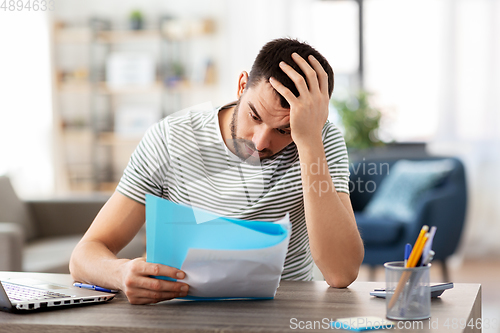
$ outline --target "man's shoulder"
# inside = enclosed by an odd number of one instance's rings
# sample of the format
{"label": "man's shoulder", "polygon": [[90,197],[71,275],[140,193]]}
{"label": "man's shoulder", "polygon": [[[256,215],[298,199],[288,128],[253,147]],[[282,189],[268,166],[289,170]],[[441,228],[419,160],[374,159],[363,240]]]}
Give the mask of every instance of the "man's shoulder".
{"label": "man's shoulder", "polygon": [[328,120],[327,121],[324,126],[322,132],[323,141],[333,138],[343,138],[343,136],[341,132],[337,126]]}
{"label": "man's shoulder", "polygon": [[211,102],[203,104],[184,109],[180,111],[174,113],[166,117],[162,122],[166,127],[185,125],[192,127],[203,127],[213,121],[216,115],[216,110],[211,106]]}

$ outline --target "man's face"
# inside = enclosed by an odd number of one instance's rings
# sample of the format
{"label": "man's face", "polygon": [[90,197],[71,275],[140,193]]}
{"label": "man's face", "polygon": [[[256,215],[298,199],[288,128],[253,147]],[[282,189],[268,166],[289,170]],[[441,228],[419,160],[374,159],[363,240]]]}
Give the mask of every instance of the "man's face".
{"label": "man's face", "polygon": [[266,81],[262,81],[251,88],[246,89],[239,99],[233,113],[231,125],[231,134],[235,152],[242,160],[246,160],[250,164],[258,164],[262,160],[269,158],[278,153],[292,142],[290,127],[290,109],[282,108],[280,102],[279,98],[273,87]]}

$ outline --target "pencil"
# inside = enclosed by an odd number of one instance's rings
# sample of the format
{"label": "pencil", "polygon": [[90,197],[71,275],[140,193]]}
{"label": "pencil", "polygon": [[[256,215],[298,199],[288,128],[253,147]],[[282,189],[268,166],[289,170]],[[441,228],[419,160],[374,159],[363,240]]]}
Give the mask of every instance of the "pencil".
{"label": "pencil", "polygon": [[[429,229],[428,225],[424,225],[421,230],[417,239],[413,247],[413,249],[408,260],[408,265],[405,267],[410,267],[408,268],[414,267],[414,266],[418,260],[418,258],[421,253],[421,249],[419,251],[419,247]],[[416,253],[419,252],[420,252],[420,253]]]}
{"label": "pencil", "polygon": [[[417,262],[422,253],[423,248],[428,236],[427,232],[430,228],[426,225],[424,225],[421,230],[417,239],[407,263],[406,268],[414,268]],[[392,308],[397,300],[411,274],[412,273],[408,271],[404,271],[399,281],[395,291],[389,303],[388,308]]]}
{"label": "pencil", "polygon": [[409,260],[408,265],[409,269],[410,268],[416,267],[417,262],[418,264],[419,259],[421,256],[422,255],[424,246],[428,239],[429,235],[427,232],[419,244],[415,246],[418,246],[416,253],[416,254],[413,259],[413,262]]}

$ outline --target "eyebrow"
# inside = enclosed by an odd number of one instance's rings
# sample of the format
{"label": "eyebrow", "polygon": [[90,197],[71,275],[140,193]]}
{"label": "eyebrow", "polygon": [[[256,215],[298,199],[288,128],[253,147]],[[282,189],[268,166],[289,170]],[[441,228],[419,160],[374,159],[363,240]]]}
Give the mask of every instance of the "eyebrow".
{"label": "eyebrow", "polygon": [[[262,120],[261,116],[260,116],[255,107],[251,102],[248,102],[248,104],[251,109],[260,120]],[[280,129],[290,129],[290,123],[284,125],[276,128]]]}

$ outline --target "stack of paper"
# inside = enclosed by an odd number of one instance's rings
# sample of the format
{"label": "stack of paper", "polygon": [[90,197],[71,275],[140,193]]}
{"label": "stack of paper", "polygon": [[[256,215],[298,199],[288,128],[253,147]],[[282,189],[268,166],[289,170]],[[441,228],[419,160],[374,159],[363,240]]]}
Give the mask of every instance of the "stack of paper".
{"label": "stack of paper", "polygon": [[191,286],[187,298],[273,298],[279,283],[284,264],[291,232],[291,226],[288,214],[283,218],[275,222],[247,221],[222,217],[207,211],[179,204],[147,194],[146,202],[147,261],[167,265],[186,271],[186,278],[181,280]]}

